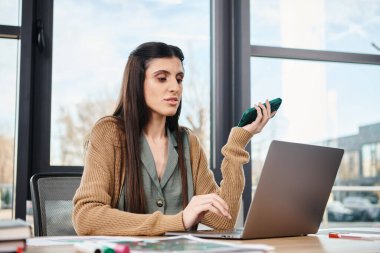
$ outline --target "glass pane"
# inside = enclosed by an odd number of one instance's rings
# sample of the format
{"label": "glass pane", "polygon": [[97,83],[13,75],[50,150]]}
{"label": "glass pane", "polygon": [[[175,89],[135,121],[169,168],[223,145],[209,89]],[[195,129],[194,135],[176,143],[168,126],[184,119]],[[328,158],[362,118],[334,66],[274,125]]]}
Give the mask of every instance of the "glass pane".
{"label": "glass pane", "polygon": [[306,1],[300,0],[250,0],[251,8],[250,12],[251,16],[251,44],[258,45],[277,46],[284,47],[351,52],[375,54],[380,54],[380,34],[379,30],[380,20],[380,0],[310,0]]}
{"label": "glass pane", "polygon": [[1,0],[0,3],[0,25],[9,25],[16,26],[20,25],[19,18],[19,1],[17,0]]}
{"label": "glass pane", "polygon": [[350,226],[357,223],[380,221],[380,193],[379,189],[380,181],[380,115],[378,111],[380,104],[378,97],[380,93],[380,66],[337,63],[331,63],[261,58],[251,58],[251,90],[252,104],[267,98],[281,97],[283,102],[278,112],[263,132],[253,138],[252,143],[252,164],[253,184],[256,185],[270,143],[272,139],[337,147],[345,149],[345,153],[339,170],[331,198],[328,207],[329,226],[333,226],[340,222],[345,222],[344,226]]}
{"label": "glass pane", "polygon": [[13,183],[14,171],[14,154],[16,107],[17,77],[18,73],[18,40],[0,39],[0,85],[1,89],[0,96],[0,219],[8,219],[12,218],[12,211],[14,195],[13,193],[14,187]]}
{"label": "glass pane", "polygon": [[178,46],[184,51],[185,57],[184,65],[186,73],[184,81],[184,98],[181,115],[181,124],[192,128],[202,140],[207,153],[209,153],[209,138],[210,70],[210,7],[209,1],[197,0],[188,0],[180,1],[172,0],[152,1],[148,0],[140,1],[109,1],[103,2],[93,1],[55,0],[54,5],[54,32],[52,84],[51,156],[49,161],[53,165],[81,165],[83,157],[82,153],[84,140],[95,122],[102,116],[112,113],[120,89],[123,71],[130,52],[139,44],[149,41],[160,41]]}

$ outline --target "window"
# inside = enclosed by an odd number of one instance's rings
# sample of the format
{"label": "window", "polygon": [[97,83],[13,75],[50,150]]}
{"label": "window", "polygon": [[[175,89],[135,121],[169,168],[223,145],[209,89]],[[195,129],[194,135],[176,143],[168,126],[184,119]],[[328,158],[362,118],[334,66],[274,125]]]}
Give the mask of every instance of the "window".
{"label": "window", "polygon": [[184,67],[186,72],[184,83],[184,99],[182,107],[181,124],[193,129],[200,138],[208,154],[210,149],[209,117],[210,91],[210,3],[206,1],[132,1],[84,2],[55,0],[54,5],[52,75],[51,134],[50,157],[50,165],[82,165],[83,155],[83,143],[95,122],[101,117],[112,113],[119,93],[124,68],[130,52],[139,44],[149,41],[161,41],[178,46],[184,51],[185,57]]}
{"label": "window", "polygon": [[14,183],[14,177],[15,173],[14,164],[14,146],[16,134],[15,124],[16,116],[16,102],[18,79],[18,41],[9,39],[0,39],[0,85],[1,89],[0,96],[0,219],[9,219],[13,217]]}
{"label": "window", "polygon": [[[252,58],[251,65],[251,77],[252,81],[251,90],[252,104],[267,98],[282,97],[283,101],[278,113],[263,132],[252,140],[252,153],[254,177],[252,182],[257,182],[257,177],[268,149],[270,141],[274,139],[338,147],[347,150],[344,161],[341,166],[337,180],[343,184],[350,184],[366,177],[366,172],[374,178],[378,175],[374,166],[379,158],[376,154],[376,145],[370,143],[376,140],[380,141],[380,119],[375,111],[380,107],[380,101],[375,98],[380,92],[380,88],[375,84],[380,82],[378,73],[380,70],[379,66],[335,63],[325,63],[309,61],[268,59],[262,58]],[[360,174],[361,169],[355,169],[357,159],[355,155],[363,151],[363,174]]]}
{"label": "window", "polygon": [[[378,221],[380,216],[367,215],[374,205],[378,205],[380,193],[378,189],[380,173],[379,166],[380,119],[376,110],[380,105],[377,98],[380,91],[377,84],[379,80],[380,62],[378,57],[380,36],[376,29],[379,23],[380,11],[378,0],[359,1],[355,0],[349,1],[297,1],[275,0],[268,1],[250,0],[251,76],[251,102],[255,103],[266,98],[283,97],[283,102],[278,113],[263,133],[252,140],[252,176],[253,186],[257,183],[270,140],[276,139],[343,148],[345,152],[341,163],[327,210],[329,221],[340,222],[358,222]],[[368,203],[370,207],[358,210],[355,206],[359,206],[362,201]],[[346,227],[354,223],[345,223]],[[352,200],[356,201],[354,206]]]}

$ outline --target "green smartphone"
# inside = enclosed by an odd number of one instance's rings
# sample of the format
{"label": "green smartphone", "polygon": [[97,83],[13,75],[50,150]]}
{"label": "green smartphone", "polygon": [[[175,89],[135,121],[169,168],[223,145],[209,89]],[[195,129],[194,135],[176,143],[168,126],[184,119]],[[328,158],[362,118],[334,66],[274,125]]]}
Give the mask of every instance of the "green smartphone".
{"label": "green smartphone", "polygon": [[[253,107],[248,109],[243,113],[241,120],[239,122],[238,126],[241,127],[251,123],[255,120],[257,116],[257,112],[255,108]],[[271,111],[277,111],[279,108],[282,102],[282,100],[281,98],[277,98],[270,101],[269,102],[271,107]],[[264,106],[267,106],[265,105],[267,104],[263,103]]]}

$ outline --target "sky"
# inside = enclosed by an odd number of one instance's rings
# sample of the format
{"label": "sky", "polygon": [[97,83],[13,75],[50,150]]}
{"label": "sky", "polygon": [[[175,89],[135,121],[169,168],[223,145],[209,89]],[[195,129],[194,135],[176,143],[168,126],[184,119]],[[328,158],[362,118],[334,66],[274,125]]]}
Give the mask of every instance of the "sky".
{"label": "sky", "polygon": [[0,24],[5,25],[13,25],[15,26],[19,24],[19,1],[17,0],[1,0],[0,3]]}
{"label": "sky", "polygon": [[[306,1],[300,0],[251,0],[251,26],[250,32],[251,44],[260,45],[294,47],[308,49],[329,50],[334,51],[378,54],[378,50],[370,44],[373,42],[380,46],[380,32],[378,28],[380,24],[380,0],[310,0]],[[296,34],[298,39],[285,44],[284,37],[293,38],[296,36],[290,36],[289,32]],[[306,36],[312,33],[318,34],[318,40],[312,40]],[[289,30],[285,34],[281,33],[286,26]],[[287,24],[284,24],[284,20],[287,20]],[[285,15],[287,15],[287,19],[284,19]]]}
{"label": "sky", "polygon": [[[75,106],[86,99],[117,98],[124,67],[130,51],[142,42],[153,40],[163,41],[181,47],[185,54],[185,72],[184,93],[189,95],[184,102],[182,116],[193,112],[194,106],[200,105],[209,109],[210,97],[210,10],[209,1],[199,0],[128,0],[80,0],[55,0],[54,5],[52,124],[52,149],[57,148],[58,129],[55,125],[61,109],[75,112]],[[375,96],[380,93],[380,72],[378,66],[337,63],[326,63],[258,58],[251,58],[251,90],[252,104],[267,98],[283,97],[283,105],[266,132],[251,143],[259,143],[266,139],[274,138],[310,142],[327,138],[356,134],[359,126],[380,122],[380,115],[376,112],[380,105]],[[251,0],[251,44],[380,54],[370,43],[380,44],[380,0],[325,0]],[[0,85],[2,89],[0,96],[0,132],[11,134],[14,130],[17,87],[17,42],[0,39]],[[18,19],[17,1],[2,1],[0,3],[0,23],[17,25]],[[181,124],[188,124],[183,116]]]}

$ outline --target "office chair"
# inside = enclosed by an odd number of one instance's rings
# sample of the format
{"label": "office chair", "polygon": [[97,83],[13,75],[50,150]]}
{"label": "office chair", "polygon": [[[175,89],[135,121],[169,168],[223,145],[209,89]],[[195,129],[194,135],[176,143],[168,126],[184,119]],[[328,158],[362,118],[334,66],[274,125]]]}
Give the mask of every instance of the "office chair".
{"label": "office chair", "polygon": [[33,208],[34,230],[34,236],[51,236],[76,235],[72,222],[71,215],[73,208],[72,200],[76,190],[79,186],[82,174],[83,173],[39,173],[32,176],[30,180],[30,185]]}

